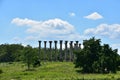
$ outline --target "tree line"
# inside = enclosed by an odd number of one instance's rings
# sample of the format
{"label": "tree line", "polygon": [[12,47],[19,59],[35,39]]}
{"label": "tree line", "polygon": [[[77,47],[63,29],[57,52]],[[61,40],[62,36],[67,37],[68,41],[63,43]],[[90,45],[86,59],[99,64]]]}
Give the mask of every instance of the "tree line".
{"label": "tree line", "polygon": [[[60,54],[59,49],[56,49],[56,50],[52,48],[51,47],[51,51],[49,48],[46,48],[46,50],[43,48],[40,49],[40,55],[39,52],[38,47],[33,48],[33,47],[29,45],[25,46],[24,46],[21,44],[1,44],[0,47],[0,62],[23,62],[27,64],[28,68],[29,69],[31,65],[33,66],[40,65],[40,61],[60,61]],[[65,51],[63,50],[61,54],[62,58],[63,59],[64,59],[64,55]],[[70,56],[69,55],[66,56],[67,58],[68,61]]]}

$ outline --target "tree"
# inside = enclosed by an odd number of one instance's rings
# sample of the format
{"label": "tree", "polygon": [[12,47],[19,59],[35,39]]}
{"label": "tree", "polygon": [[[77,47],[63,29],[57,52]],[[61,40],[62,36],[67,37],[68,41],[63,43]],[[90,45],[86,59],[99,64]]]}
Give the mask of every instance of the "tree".
{"label": "tree", "polygon": [[27,45],[24,49],[24,58],[23,56],[24,61],[27,65],[28,70],[30,70],[30,65],[34,62],[33,58],[34,59],[33,53],[34,55],[34,53],[31,46],[29,45]]}
{"label": "tree", "polygon": [[111,72],[115,73],[117,68],[119,65],[117,65],[117,60],[118,56],[117,53],[117,49],[113,50],[112,51],[112,47],[111,49],[108,44],[104,44],[103,46],[100,44],[101,40],[99,39],[95,39],[94,37],[88,40],[84,40],[83,42],[84,48],[79,51],[73,52],[76,54],[75,67],[79,67],[83,69],[81,70],[86,73],[107,73]]}
{"label": "tree", "polygon": [[101,62],[102,71],[105,72],[107,71],[108,73],[111,72],[116,73],[117,65],[117,57],[118,59],[117,55],[118,57],[117,53],[117,49],[113,50],[112,49],[108,44],[104,44],[102,48],[102,54],[100,59],[102,60],[100,60]]}

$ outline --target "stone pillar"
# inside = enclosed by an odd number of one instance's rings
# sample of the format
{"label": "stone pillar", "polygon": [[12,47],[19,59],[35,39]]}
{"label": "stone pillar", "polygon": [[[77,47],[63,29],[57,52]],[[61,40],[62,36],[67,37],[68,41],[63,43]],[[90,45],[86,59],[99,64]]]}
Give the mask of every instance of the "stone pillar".
{"label": "stone pillar", "polygon": [[51,59],[50,59],[52,62],[52,50],[51,52],[52,46],[52,41],[49,41],[50,50],[50,54],[51,58],[50,56]]}
{"label": "stone pillar", "polygon": [[77,50],[77,46],[75,42],[74,45],[74,50]]}
{"label": "stone pillar", "polygon": [[79,41],[76,41],[76,48],[78,51],[78,45]]}
{"label": "stone pillar", "polygon": [[70,54],[69,58],[70,56],[70,61],[74,60],[73,59],[73,41],[70,41],[69,45],[70,43],[70,51],[69,56]]}
{"label": "stone pillar", "polygon": [[41,48],[41,41],[37,41],[39,42],[39,55],[38,53],[39,60],[40,62],[40,58]]}
{"label": "stone pillar", "polygon": [[73,41],[70,41],[70,49],[73,49]]}
{"label": "stone pillar", "polygon": [[64,59],[66,62],[67,52],[67,45],[68,41],[65,41],[65,54]]}
{"label": "stone pillar", "polygon": [[60,57],[59,58],[61,62],[62,60],[62,40],[60,40]]}
{"label": "stone pillar", "polygon": [[57,41],[54,41],[55,45],[55,56],[57,62]]}
{"label": "stone pillar", "polygon": [[47,41],[44,41],[44,60],[45,60],[47,56],[46,53],[46,47]]}
{"label": "stone pillar", "polygon": [[81,44],[79,42],[79,49],[81,49]]}
{"label": "stone pillar", "polygon": [[[78,46],[77,42],[75,43],[74,44],[74,51],[77,51],[78,50]],[[73,57],[72,55],[73,58],[73,62],[75,59],[75,54],[73,52]]]}

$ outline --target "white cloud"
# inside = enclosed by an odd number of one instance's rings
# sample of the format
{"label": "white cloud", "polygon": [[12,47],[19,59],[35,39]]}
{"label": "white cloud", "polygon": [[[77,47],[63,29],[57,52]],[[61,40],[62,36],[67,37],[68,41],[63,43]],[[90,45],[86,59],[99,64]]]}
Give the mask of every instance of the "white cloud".
{"label": "white cloud", "polygon": [[77,15],[76,14],[72,12],[68,14],[70,15],[69,16],[73,17]]}
{"label": "white cloud", "polygon": [[18,25],[19,26],[27,25],[28,26],[34,25],[38,25],[42,22],[39,21],[36,21],[25,18],[26,19],[14,18],[11,23],[14,23]]}
{"label": "white cloud", "polygon": [[[112,25],[105,24],[101,24],[94,28],[90,28],[85,30],[83,35],[80,35],[80,34],[76,32],[75,27],[66,21],[56,18],[55,19],[51,19],[44,21],[38,21],[25,18],[25,19],[18,18],[15,18],[10,22],[17,25],[18,26],[22,26],[27,28],[25,28],[27,33],[28,34],[24,34],[25,37],[18,36],[13,38],[14,41],[18,43],[23,43],[25,45],[29,44],[33,46],[38,46],[38,42],[36,41],[41,40],[68,40],[68,41],[73,40],[73,41],[78,40],[80,41],[85,39],[89,37],[84,37],[88,35],[94,36],[92,35],[99,36],[103,36],[105,38],[120,38],[119,36],[120,34],[120,24],[110,24]],[[115,45],[112,45],[113,48],[118,48],[119,53],[120,55],[120,46],[117,44],[111,43]]]}
{"label": "white cloud", "polygon": [[[115,42],[119,42],[120,36],[119,37],[120,33],[120,24],[110,24],[112,25],[106,24],[101,24],[96,27],[94,28],[89,28],[84,31],[84,35],[87,36],[89,36],[102,37],[100,38],[104,40],[105,38],[105,43],[107,38],[108,43],[107,41],[107,43],[110,44],[113,49],[118,49],[118,54],[120,54],[120,44]],[[103,40],[102,42],[104,43]]]}
{"label": "white cloud", "polygon": [[93,13],[89,15],[84,17],[85,18],[89,19],[94,20],[102,19],[103,17],[103,16],[96,12]]}
{"label": "white cloud", "polygon": [[120,37],[119,34],[120,36],[120,24],[114,24],[110,25],[106,24],[101,24],[95,28],[90,28],[85,30],[84,33],[86,35],[95,35],[102,36],[106,36],[110,38],[116,38]]}
{"label": "white cloud", "polygon": [[66,21],[59,19],[60,18],[51,19],[44,21],[38,21],[25,18],[26,19],[16,18],[12,20],[11,23],[13,23],[19,26],[28,26],[26,32],[31,35],[25,37],[27,38],[24,39],[29,40],[34,40],[43,39],[41,40],[46,39],[58,39],[56,40],[61,39],[66,40],[71,39],[69,40],[73,39],[71,40],[76,39],[80,39],[84,37],[82,37],[77,33],[76,32],[74,26],[69,23]]}

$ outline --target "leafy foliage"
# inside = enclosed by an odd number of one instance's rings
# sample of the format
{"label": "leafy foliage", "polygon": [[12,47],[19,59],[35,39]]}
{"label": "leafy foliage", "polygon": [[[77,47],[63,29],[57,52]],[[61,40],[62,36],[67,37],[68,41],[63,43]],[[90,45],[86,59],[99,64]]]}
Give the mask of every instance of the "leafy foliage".
{"label": "leafy foliage", "polygon": [[83,72],[88,73],[107,73],[111,72],[116,73],[116,71],[118,67],[119,66],[117,62],[118,62],[119,56],[117,53],[117,49],[113,50],[108,44],[104,44],[103,46],[100,44],[101,40],[99,39],[95,39],[94,37],[88,40],[84,40],[83,42],[84,48],[79,51],[73,52],[76,54],[75,67],[81,67]]}
{"label": "leafy foliage", "polygon": [[34,53],[31,46],[27,45],[28,46],[24,48],[24,54],[23,59],[25,63],[27,63],[28,70],[30,70],[30,65],[32,64],[34,60],[34,56],[33,55]]}
{"label": "leafy foliage", "polygon": [[0,62],[12,62],[21,61],[27,63],[28,69],[30,69],[30,65],[32,64],[34,66],[38,65],[39,67],[40,65],[40,61],[38,61],[38,49],[37,48],[33,48],[30,46],[29,45],[25,47],[20,44],[3,44],[1,45],[0,46]]}
{"label": "leafy foliage", "polygon": [[7,44],[4,44],[0,45],[0,62],[8,62],[19,61],[20,59],[21,54],[22,56],[22,51],[24,47],[20,44],[10,44],[12,45]]}

